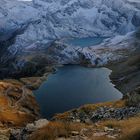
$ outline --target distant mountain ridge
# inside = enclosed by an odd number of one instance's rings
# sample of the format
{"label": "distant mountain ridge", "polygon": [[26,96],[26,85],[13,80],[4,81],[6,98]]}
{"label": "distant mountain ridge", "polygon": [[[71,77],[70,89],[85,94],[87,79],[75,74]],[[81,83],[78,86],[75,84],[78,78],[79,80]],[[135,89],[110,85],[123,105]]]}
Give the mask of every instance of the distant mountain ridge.
{"label": "distant mountain ridge", "polygon": [[52,39],[64,37],[68,37],[73,36],[73,37],[94,36],[112,36],[112,34],[125,34],[130,31],[135,30],[140,24],[140,2],[136,1],[132,2],[131,0],[89,0],[81,0],[83,1],[77,0],[34,0],[31,2],[23,2],[15,0],[11,1],[12,0],[0,0],[0,35],[1,33],[0,41],[9,38],[12,34],[15,31],[26,27],[22,35],[19,36],[16,41],[18,45],[18,43],[24,40],[23,47],[36,41],[43,41],[48,39]]}
{"label": "distant mountain ridge", "polygon": [[[1,0],[0,3],[0,47],[2,48],[0,51],[0,62],[1,66],[10,60],[11,65],[14,58],[20,55],[29,48],[40,48],[43,46],[47,46],[48,42],[58,39],[69,37],[76,37],[101,36],[111,36],[124,35],[131,31],[135,31],[140,25],[140,2],[137,0],[134,1],[130,0],[34,0],[29,2],[25,1],[13,0]],[[23,63],[24,62],[20,62],[20,68]]]}

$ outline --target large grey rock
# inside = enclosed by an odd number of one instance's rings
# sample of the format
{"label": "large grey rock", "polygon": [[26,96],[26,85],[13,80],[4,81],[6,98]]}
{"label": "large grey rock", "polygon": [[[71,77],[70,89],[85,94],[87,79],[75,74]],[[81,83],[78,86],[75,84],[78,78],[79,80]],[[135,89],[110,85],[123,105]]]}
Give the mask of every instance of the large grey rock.
{"label": "large grey rock", "polygon": [[9,140],[10,136],[10,129],[0,129],[0,140]]}
{"label": "large grey rock", "polygon": [[49,123],[49,121],[45,119],[41,119],[37,121],[36,121],[33,123],[31,123],[27,124],[26,129],[29,131],[34,131],[45,126]]}
{"label": "large grey rock", "polygon": [[44,127],[45,126],[49,123],[49,121],[45,119],[41,119],[37,121],[36,121],[33,123],[27,124],[25,128],[17,129],[11,129],[11,137],[10,135],[11,140],[28,140],[31,133],[35,131],[40,128]]}

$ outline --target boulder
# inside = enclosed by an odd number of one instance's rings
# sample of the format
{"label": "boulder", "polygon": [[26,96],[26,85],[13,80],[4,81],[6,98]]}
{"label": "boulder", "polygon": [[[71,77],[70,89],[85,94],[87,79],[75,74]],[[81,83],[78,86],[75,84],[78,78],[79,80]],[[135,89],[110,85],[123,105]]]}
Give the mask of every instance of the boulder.
{"label": "boulder", "polygon": [[10,134],[10,130],[8,129],[0,129],[0,140],[9,140]]}
{"label": "boulder", "polygon": [[31,123],[27,124],[26,129],[29,131],[34,131],[43,127],[47,125],[49,122],[47,119],[41,119],[37,121],[36,121],[33,123]]}

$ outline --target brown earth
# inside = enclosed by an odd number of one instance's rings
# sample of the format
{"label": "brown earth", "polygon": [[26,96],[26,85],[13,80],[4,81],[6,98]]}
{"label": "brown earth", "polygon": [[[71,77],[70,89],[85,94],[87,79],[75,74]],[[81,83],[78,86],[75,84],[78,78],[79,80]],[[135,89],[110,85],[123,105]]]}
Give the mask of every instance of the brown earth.
{"label": "brown earth", "polygon": [[39,114],[39,108],[34,98],[32,91],[31,91],[24,86],[23,84],[18,81],[14,80],[3,80],[5,81],[0,81],[0,122],[5,126],[15,126],[17,127],[24,126],[29,122],[31,122],[38,118]]}

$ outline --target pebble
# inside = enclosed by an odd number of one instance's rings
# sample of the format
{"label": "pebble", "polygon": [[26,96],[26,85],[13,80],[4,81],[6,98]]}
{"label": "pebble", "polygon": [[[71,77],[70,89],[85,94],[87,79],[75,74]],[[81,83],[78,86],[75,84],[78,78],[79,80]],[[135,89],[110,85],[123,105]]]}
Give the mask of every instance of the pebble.
{"label": "pebble", "polygon": [[105,132],[110,131],[114,131],[114,129],[112,128],[104,127],[104,130]]}
{"label": "pebble", "polygon": [[97,132],[93,134],[93,136],[98,137],[107,135],[107,133],[105,132]]}

